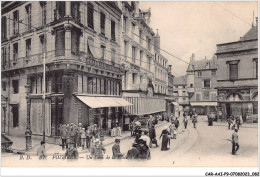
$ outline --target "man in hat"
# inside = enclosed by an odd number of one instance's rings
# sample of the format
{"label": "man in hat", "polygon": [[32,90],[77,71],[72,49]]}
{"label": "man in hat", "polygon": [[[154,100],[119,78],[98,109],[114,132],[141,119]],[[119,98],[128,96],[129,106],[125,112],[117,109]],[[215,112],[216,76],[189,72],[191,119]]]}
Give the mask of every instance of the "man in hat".
{"label": "man in hat", "polygon": [[140,157],[139,155],[140,159],[150,159],[151,158],[150,153],[149,147],[147,145],[146,141],[145,141],[141,139],[139,139],[139,142],[138,142],[140,146]]}
{"label": "man in hat", "polygon": [[41,145],[37,150],[37,155],[39,158],[40,159],[45,159],[47,156],[45,148],[45,144],[46,142],[45,141],[41,141]]}
{"label": "man in hat", "polygon": [[66,143],[67,144],[66,142],[67,136],[67,131],[66,126],[67,125],[63,124],[60,129],[60,134],[62,142],[62,149],[63,151],[66,145],[66,149],[67,147]]}
{"label": "man in hat", "polygon": [[102,144],[101,146],[99,139],[96,139],[95,144],[92,148],[91,151],[91,155],[92,155],[94,159],[103,159],[103,154],[105,154],[106,150],[103,146]]}
{"label": "man in hat", "polygon": [[115,144],[113,145],[112,150],[113,154],[112,159],[121,159],[122,158],[124,154],[123,155],[120,151],[120,139],[115,139]]}
{"label": "man in hat", "polygon": [[156,138],[156,132],[153,124],[149,130],[149,134],[151,145],[153,144],[157,144],[156,145],[157,148],[158,146]]}
{"label": "man in hat", "polygon": [[70,142],[69,144],[69,148],[66,150],[65,157],[67,159],[78,159],[78,152],[76,148],[74,147],[74,143]]}
{"label": "man in hat", "polygon": [[98,124],[94,124],[93,132],[93,136],[96,140],[98,137],[98,135],[99,131],[97,125]]}
{"label": "man in hat", "polygon": [[238,139],[238,135],[237,134],[238,130],[236,127],[235,130],[233,134],[232,135],[232,142],[231,140],[232,144],[232,155],[236,155],[235,154],[239,148]]}
{"label": "man in hat", "polygon": [[138,147],[138,144],[137,143],[133,143],[132,145],[132,149],[128,150],[127,154],[126,159],[139,159],[139,155],[140,153],[137,147]]}

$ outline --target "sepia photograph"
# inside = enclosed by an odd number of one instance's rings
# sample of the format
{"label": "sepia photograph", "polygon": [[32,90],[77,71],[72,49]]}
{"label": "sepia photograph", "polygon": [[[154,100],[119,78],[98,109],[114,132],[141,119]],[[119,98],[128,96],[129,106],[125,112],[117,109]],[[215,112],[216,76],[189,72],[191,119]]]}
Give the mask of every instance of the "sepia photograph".
{"label": "sepia photograph", "polygon": [[[258,1],[93,1],[1,1],[1,167],[174,167],[204,167],[258,167],[258,11]],[[259,172],[245,172],[245,174],[236,173],[232,176],[259,176]],[[210,171],[205,176],[213,176]]]}

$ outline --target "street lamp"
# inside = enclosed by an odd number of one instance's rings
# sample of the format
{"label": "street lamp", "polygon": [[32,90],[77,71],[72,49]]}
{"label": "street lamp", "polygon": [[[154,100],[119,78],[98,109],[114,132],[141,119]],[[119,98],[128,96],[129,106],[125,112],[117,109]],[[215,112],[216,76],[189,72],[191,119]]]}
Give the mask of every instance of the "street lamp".
{"label": "street lamp", "polygon": [[30,100],[29,95],[30,89],[30,85],[26,84],[25,87],[26,98],[27,104],[27,123],[25,132],[26,144],[26,150],[28,150],[32,149],[32,141],[31,139],[32,133],[30,125]]}

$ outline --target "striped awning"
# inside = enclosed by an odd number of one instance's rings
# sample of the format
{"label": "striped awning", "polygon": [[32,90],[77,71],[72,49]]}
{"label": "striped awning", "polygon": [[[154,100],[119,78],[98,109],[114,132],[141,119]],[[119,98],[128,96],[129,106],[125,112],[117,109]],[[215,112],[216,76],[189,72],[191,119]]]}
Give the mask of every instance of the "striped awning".
{"label": "striped awning", "polygon": [[122,98],[112,97],[106,97],[84,96],[76,96],[77,98],[87,105],[92,108],[112,107],[118,107],[131,106],[132,104]]}

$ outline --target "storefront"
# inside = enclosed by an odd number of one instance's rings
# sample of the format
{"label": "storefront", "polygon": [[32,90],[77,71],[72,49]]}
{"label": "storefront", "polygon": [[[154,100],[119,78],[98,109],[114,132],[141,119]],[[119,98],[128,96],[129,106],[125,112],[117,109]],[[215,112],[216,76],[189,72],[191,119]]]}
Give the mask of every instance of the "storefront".
{"label": "storefront", "polygon": [[202,102],[190,102],[190,104],[193,110],[195,109],[195,112],[199,115],[206,115],[212,112],[216,113],[217,109],[217,102],[204,101]]}
{"label": "storefront", "polygon": [[123,126],[123,122],[124,122],[122,113],[123,109],[122,108],[126,106],[130,106],[133,105],[119,96],[118,97],[114,96],[105,96],[83,95],[75,95],[75,96],[80,102],[81,112],[77,114],[79,114],[79,122],[80,122],[84,125],[82,126],[87,126],[95,124],[97,124],[99,128],[103,128],[105,130],[109,130],[113,128],[116,124],[117,122],[122,128]]}

